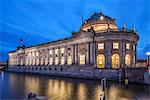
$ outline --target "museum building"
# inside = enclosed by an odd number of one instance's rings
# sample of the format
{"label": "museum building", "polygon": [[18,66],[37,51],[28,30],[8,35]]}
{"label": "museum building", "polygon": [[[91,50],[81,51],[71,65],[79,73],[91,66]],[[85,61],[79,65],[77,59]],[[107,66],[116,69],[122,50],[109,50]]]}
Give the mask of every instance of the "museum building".
{"label": "museum building", "polygon": [[115,18],[113,19],[107,16],[102,13],[95,13],[88,19],[84,20],[84,21],[78,32],[73,32],[71,37],[45,43],[37,45],[27,47],[23,46],[19,46],[15,51],[9,52],[8,57],[9,55],[9,67],[18,66],[49,66],[62,67],[69,66],[73,66],[85,68],[89,67],[94,68],[122,68],[127,66],[128,67],[136,67],[136,50],[137,44],[139,37],[134,27],[130,30],[127,30],[125,25],[124,24],[122,29],[119,29],[116,25],[116,20]]}

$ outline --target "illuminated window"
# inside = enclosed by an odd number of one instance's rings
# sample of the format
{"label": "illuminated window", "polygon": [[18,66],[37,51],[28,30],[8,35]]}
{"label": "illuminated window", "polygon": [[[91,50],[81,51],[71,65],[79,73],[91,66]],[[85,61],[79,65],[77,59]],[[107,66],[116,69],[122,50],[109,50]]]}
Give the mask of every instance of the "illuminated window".
{"label": "illuminated window", "polygon": [[126,49],[130,49],[130,43],[126,43]]}
{"label": "illuminated window", "polygon": [[114,42],[113,45],[113,49],[119,49],[119,43],[118,42]]}
{"label": "illuminated window", "polygon": [[85,55],[80,55],[80,64],[85,64]]}
{"label": "illuminated window", "polygon": [[72,63],[72,57],[70,56],[68,56],[67,63],[69,65],[73,64]]}
{"label": "illuminated window", "polygon": [[38,57],[39,59],[38,55],[39,56],[38,51],[36,51],[36,52],[36,65],[38,65],[39,61]]}
{"label": "illuminated window", "polygon": [[48,64],[52,65],[53,63],[53,59],[54,58],[50,57],[50,63]]}
{"label": "illuminated window", "polygon": [[130,54],[126,54],[125,58],[125,62],[126,66],[130,66]]}
{"label": "illuminated window", "polygon": [[55,65],[58,65],[58,57],[55,57]]}
{"label": "illuminated window", "polygon": [[68,48],[68,52],[67,63],[69,65],[73,64],[72,63],[71,50],[71,48]]}
{"label": "illuminated window", "polygon": [[133,49],[135,52],[135,45],[133,45]]}
{"label": "illuminated window", "polygon": [[65,64],[65,60],[64,57],[61,57],[61,65],[64,65]]}
{"label": "illuminated window", "polygon": [[61,48],[60,50],[61,54],[64,53],[64,48]]}
{"label": "illuminated window", "polygon": [[52,55],[53,50],[49,50],[49,54]]}
{"label": "illuminated window", "polygon": [[113,54],[111,60],[112,58],[112,68],[119,68],[120,64],[120,58],[118,54]]}
{"label": "illuminated window", "polygon": [[97,57],[97,64],[98,68],[104,68],[105,66],[105,56],[103,54],[99,54]]}
{"label": "illuminated window", "polygon": [[[53,55],[53,50],[49,50],[49,55],[50,55],[49,59],[50,57],[49,62],[50,60],[49,65],[51,65],[53,64],[53,60],[52,53]],[[57,55],[57,51],[56,49],[56,53]]]}
{"label": "illuminated window", "polygon": [[104,43],[99,43],[98,46],[98,50],[100,50],[104,49]]}
{"label": "illuminated window", "polygon": [[55,49],[55,53],[57,56],[58,52],[58,49]]}
{"label": "illuminated window", "polygon": [[60,49],[61,55],[61,63],[59,64],[64,65],[65,64],[64,51],[66,49],[62,48]]}
{"label": "illuminated window", "polygon": [[58,65],[58,49],[55,49],[55,65]]}

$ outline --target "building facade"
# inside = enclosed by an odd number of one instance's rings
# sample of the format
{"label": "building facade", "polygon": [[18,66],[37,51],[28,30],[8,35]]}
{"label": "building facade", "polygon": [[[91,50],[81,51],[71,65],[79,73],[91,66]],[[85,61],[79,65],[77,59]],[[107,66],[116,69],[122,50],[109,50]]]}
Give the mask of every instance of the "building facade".
{"label": "building facade", "polygon": [[116,20],[111,18],[107,16],[102,13],[94,13],[89,19],[85,20],[81,27],[79,32],[74,32],[71,37],[50,42],[37,45],[28,47],[22,46],[18,47],[16,51],[9,52],[9,67],[16,66],[43,66],[41,65],[50,66],[62,67],[65,66],[73,66],[85,68],[103,68],[105,69],[110,68],[108,69],[115,68],[122,68],[126,66],[131,67],[135,67],[136,65],[136,51],[137,43],[139,38],[134,28],[130,30],[127,30],[125,24],[122,29],[119,29],[116,25]]}

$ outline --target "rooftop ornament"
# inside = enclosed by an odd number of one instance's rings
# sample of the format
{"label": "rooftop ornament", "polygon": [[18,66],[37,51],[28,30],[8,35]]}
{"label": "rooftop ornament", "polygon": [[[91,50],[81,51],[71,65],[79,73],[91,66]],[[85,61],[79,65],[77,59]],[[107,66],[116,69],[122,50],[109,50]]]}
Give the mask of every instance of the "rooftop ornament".
{"label": "rooftop ornament", "polygon": [[110,29],[110,23],[108,23],[108,28],[107,30],[109,33]]}
{"label": "rooftop ornament", "polygon": [[123,24],[123,31],[126,31],[126,24]]}
{"label": "rooftop ornament", "polygon": [[136,32],[135,24],[132,29],[133,32]]}

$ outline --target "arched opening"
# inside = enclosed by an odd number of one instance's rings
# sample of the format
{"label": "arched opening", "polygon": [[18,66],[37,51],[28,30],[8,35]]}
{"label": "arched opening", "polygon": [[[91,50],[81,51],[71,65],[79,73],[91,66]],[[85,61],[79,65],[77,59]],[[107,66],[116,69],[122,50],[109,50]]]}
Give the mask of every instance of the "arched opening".
{"label": "arched opening", "polygon": [[131,62],[130,54],[126,54],[125,57],[125,62],[126,66],[130,66]]}
{"label": "arched opening", "polygon": [[105,56],[103,54],[99,54],[97,57],[97,67],[100,68],[104,68],[105,66]]}
{"label": "arched opening", "polygon": [[119,68],[120,64],[120,58],[118,54],[113,54],[111,58],[112,60],[112,68]]}

